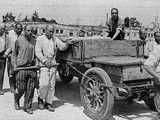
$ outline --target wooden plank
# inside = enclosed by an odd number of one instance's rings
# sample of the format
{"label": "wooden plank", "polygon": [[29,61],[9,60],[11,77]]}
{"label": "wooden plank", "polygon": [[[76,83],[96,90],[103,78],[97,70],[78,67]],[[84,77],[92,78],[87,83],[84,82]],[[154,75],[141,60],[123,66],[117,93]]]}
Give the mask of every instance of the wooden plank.
{"label": "wooden plank", "polygon": [[143,59],[141,58],[132,57],[128,56],[108,56],[110,57],[104,56],[106,57],[100,57],[92,58],[90,61],[92,62],[99,63],[107,65],[118,66],[130,66],[133,65],[131,66],[136,65],[141,65],[143,63]]}
{"label": "wooden plank", "polygon": [[142,56],[142,45],[138,43],[141,41],[135,40],[131,41],[125,40],[120,40],[122,41],[116,40],[114,40],[114,41],[107,38],[77,38],[79,39],[75,39],[76,42],[73,47],[74,47],[74,53],[73,57],[75,58],[79,58],[80,60],[81,54],[81,49],[82,49],[80,45],[82,41],[84,44],[84,48],[85,52],[84,54],[84,58],[89,58],[101,56],[134,56],[132,57]]}
{"label": "wooden plank", "polygon": [[119,40],[115,41],[101,40],[96,39],[98,40],[88,40],[84,41],[85,43],[85,58],[88,58],[100,56],[134,56],[134,57],[138,56],[137,50],[138,48],[137,49],[138,45],[137,47],[137,41],[117,41]]}

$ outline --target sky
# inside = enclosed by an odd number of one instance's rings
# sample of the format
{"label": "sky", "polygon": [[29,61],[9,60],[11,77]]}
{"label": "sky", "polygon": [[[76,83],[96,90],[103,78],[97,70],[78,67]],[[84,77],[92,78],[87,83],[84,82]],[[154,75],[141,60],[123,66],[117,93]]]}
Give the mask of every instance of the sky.
{"label": "sky", "polygon": [[[110,12],[111,8],[115,7],[119,9],[119,14],[121,18],[130,17],[136,17],[143,25],[147,25],[154,21],[155,17],[155,16],[159,16],[159,21],[160,19],[160,0],[0,0],[0,14],[3,15],[7,13],[7,12],[11,12],[15,15],[20,18],[22,18],[27,15],[27,16],[31,16],[34,11],[38,11],[40,17],[45,17],[49,19],[54,18],[58,23],[67,24],[74,24],[93,25],[97,25],[104,24],[106,20],[106,16],[107,12],[110,16]],[[1,16],[0,18],[0,22],[2,20]]]}

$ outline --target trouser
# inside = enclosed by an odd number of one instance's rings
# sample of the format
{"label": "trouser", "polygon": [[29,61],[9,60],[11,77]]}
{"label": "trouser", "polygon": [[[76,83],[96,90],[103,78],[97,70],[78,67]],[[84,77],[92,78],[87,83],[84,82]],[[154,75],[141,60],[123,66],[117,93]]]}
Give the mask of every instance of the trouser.
{"label": "trouser", "polygon": [[24,109],[27,109],[32,107],[32,103],[34,95],[35,85],[35,81],[37,76],[36,71],[26,70],[23,70],[19,71],[16,75],[16,87],[17,91],[14,95],[15,99],[15,103],[16,101],[19,105],[19,101],[20,99],[24,94]]}
{"label": "trouser", "polygon": [[9,81],[10,88],[14,88],[15,90],[15,80],[16,82],[15,77],[13,73],[13,66],[11,62],[11,57],[8,57],[7,64],[7,69],[8,73]]}
{"label": "trouser", "polygon": [[3,88],[4,74],[5,70],[6,60],[5,58],[0,58],[0,90],[4,89]]}
{"label": "trouser", "polygon": [[56,68],[52,67],[54,68],[47,69],[49,68],[41,68],[40,71],[39,86],[39,96],[41,99],[45,99],[45,103],[46,102],[50,104],[52,104],[52,103],[54,99],[55,89],[55,80],[56,72]]}

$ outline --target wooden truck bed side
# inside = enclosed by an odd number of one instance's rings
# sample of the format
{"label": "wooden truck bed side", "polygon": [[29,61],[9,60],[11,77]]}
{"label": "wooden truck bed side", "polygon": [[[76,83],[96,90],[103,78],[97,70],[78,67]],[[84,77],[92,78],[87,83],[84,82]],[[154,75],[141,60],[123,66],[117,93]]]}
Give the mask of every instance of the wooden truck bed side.
{"label": "wooden truck bed side", "polygon": [[147,79],[154,78],[148,74],[143,68],[143,61],[145,61],[141,58],[132,57],[128,56],[110,56],[108,57],[97,57],[90,60],[90,62],[93,62],[97,68],[98,67],[103,68],[109,75],[110,76],[112,81],[115,82],[119,83],[120,82],[134,80],[143,79]]}

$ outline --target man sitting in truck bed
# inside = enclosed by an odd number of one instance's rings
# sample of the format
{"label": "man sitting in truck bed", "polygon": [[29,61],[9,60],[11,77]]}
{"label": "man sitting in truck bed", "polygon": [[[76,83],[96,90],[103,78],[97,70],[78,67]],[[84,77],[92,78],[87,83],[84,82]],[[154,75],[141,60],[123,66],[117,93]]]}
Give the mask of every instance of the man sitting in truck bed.
{"label": "man sitting in truck bed", "polygon": [[109,38],[110,36],[112,40],[123,40],[124,39],[124,35],[125,35],[123,30],[124,28],[124,24],[120,17],[118,16],[119,12],[117,8],[112,8],[111,11],[111,19],[110,17],[109,21],[106,22],[107,32],[109,33],[108,36]]}

